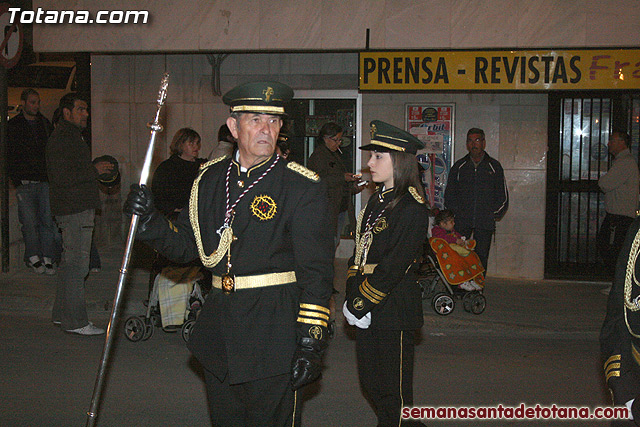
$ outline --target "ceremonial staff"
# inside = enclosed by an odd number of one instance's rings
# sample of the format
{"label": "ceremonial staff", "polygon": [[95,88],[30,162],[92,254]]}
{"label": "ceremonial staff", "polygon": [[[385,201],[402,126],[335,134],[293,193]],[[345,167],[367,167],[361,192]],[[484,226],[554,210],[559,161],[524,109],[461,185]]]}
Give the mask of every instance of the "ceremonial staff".
{"label": "ceremonial staff", "polygon": [[[113,339],[112,338],[113,326],[118,315],[119,307],[131,254],[139,219],[139,215],[133,215],[131,221],[120,272],[117,288],[110,319],[106,332],[106,338],[102,357],[94,387],[93,395],[90,408],[87,414],[87,427],[94,426],[97,418],[101,393],[107,365]],[[159,118],[161,109],[165,101],[169,77],[169,73],[165,73],[162,79],[158,96],[157,105],[157,109],[154,121],[147,125],[151,130],[150,140],[141,173],[139,184],[142,185],[147,183],[153,154],[156,135],[164,129],[159,123]]]}

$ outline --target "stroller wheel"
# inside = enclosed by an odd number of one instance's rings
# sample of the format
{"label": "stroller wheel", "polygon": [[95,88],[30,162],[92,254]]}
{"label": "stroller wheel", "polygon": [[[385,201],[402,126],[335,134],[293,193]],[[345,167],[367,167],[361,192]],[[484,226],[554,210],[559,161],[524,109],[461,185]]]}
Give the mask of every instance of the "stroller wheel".
{"label": "stroller wheel", "polygon": [[152,318],[145,318],[144,322],[145,328],[144,334],[142,338],[142,340],[147,340],[151,338],[154,332],[154,322]]}
{"label": "stroller wheel", "polygon": [[478,293],[474,293],[476,294],[472,297],[471,304],[471,309],[472,313],[478,315],[485,311],[486,305],[486,299],[483,294]]}
{"label": "stroller wheel", "polygon": [[144,338],[145,332],[145,326],[144,322],[140,317],[136,316],[131,316],[126,320],[124,328],[124,333],[127,339],[133,342],[137,342]]}
{"label": "stroller wheel", "polygon": [[445,293],[439,293],[434,296],[432,303],[435,312],[440,315],[445,316],[449,314],[453,311],[455,307],[455,303],[452,297]]}
{"label": "stroller wheel", "polygon": [[188,342],[190,337],[191,331],[195,323],[195,319],[189,319],[183,323],[181,330],[181,335],[184,341]]}
{"label": "stroller wheel", "polygon": [[462,299],[463,303],[463,307],[466,312],[471,312],[472,308],[472,301],[474,293],[472,292],[468,292],[466,293],[465,293]]}

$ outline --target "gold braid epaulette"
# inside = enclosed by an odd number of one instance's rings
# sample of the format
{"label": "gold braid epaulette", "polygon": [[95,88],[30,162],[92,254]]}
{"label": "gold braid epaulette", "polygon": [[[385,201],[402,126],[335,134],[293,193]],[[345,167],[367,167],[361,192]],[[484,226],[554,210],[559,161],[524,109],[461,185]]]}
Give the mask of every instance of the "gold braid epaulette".
{"label": "gold braid epaulette", "polygon": [[421,204],[425,204],[425,200],[418,192],[415,187],[411,186],[409,186],[408,189],[409,192],[417,202]]}
{"label": "gold braid epaulette", "polygon": [[[204,252],[198,218],[198,193],[200,180],[209,167],[228,158],[228,156],[226,155],[211,160],[200,166],[200,170],[198,175],[194,181],[191,191],[189,202],[189,216],[193,231],[196,244],[200,258],[204,266],[210,268],[218,264],[226,252],[223,250],[217,250],[213,252],[211,256],[207,256]],[[226,246],[231,236],[223,236],[226,238],[221,237],[220,245]]]}
{"label": "gold braid epaulette", "polygon": [[640,251],[640,229],[636,232],[629,251],[627,262],[623,292],[623,303],[625,323],[630,334],[636,338],[640,338],[640,333],[633,332],[628,320],[627,311],[636,312],[640,310],[640,306],[638,303],[640,296],[632,299],[633,288],[640,285],[635,273],[636,269],[636,265]]}
{"label": "gold braid epaulette", "polygon": [[229,155],[225,155],[218,157],[204,163],[200,165],[200,169],[201,171],[229,157]]}
{"label": "gold braid epaulette", "polygon": [[314,182],[319,182],[320,178],[317,173],[303,166],[298,163],[292,161],[287,164],[287,168],[288,168]]}

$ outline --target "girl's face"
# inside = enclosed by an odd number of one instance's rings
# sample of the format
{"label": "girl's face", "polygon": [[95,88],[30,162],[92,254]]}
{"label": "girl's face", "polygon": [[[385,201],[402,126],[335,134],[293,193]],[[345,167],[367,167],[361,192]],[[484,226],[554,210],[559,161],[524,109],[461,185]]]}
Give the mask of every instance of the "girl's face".
{"label": "girl's face", "polygon": [[385,189],[393,188],[394,184],[393,176],[394,174],[393,164],[391,156],[388,152],[382,152],[372,151],[371,156],[367,164],[369,168],[374,182],[384,184]]}
{"label": "girl's face", "polygon": [[446,230],[449,231],[453,231],[454,229],[455,223],[454,219],[450,219],[441,223],[441,227]]}

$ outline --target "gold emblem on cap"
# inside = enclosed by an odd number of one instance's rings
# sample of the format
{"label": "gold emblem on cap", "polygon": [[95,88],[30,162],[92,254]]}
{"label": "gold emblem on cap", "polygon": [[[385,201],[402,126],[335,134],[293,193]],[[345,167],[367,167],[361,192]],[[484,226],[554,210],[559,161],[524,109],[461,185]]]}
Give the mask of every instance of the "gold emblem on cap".
{"label": "gold emblem on cap", "polygon": [[372,139],[373,139],[377,132],[377,130],[376,125],[372,124],[370,128],[370,134]]}
{"label": "gold emblem on cap", "polygon": [[264,90],[263,93],[265,96],[265,100],[266,102],[270,102],[270,98],[274,95],[274,91],[273,88],[269,87],[266,87],[268,88]]}

